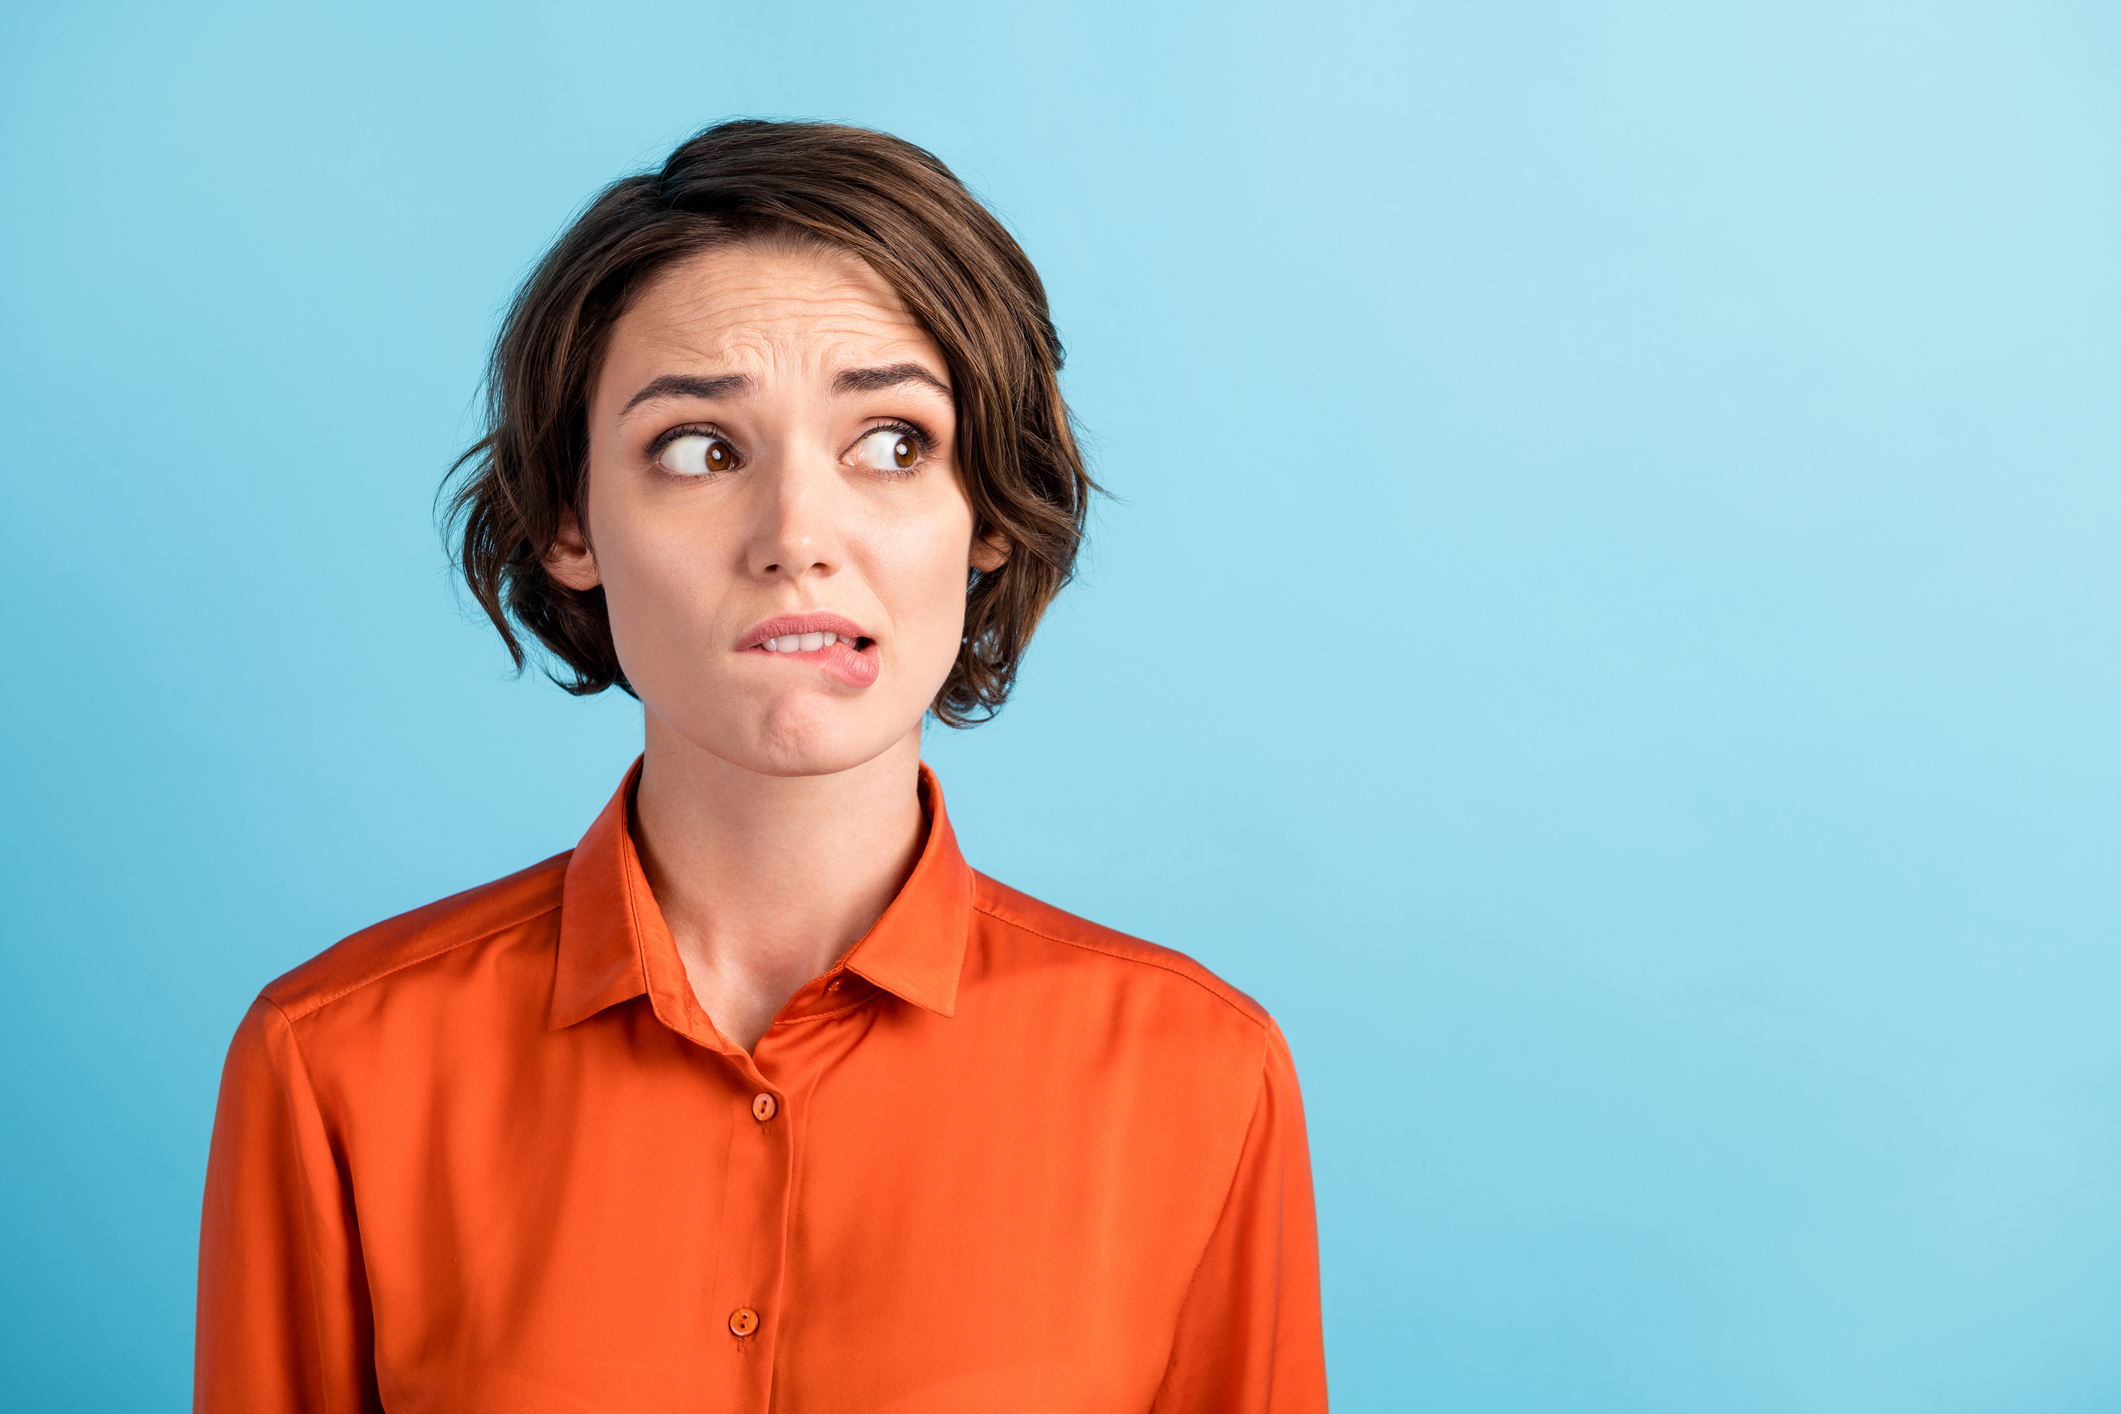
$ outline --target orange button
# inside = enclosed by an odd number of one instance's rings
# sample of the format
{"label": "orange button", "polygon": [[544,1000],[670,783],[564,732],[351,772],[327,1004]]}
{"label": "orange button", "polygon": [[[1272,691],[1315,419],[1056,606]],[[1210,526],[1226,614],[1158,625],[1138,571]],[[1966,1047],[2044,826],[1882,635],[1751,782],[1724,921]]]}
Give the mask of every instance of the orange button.
{"label": "orange button", "polygon": [[[752,1103],[752,1113],[757,1121],[764,1122],[772,1119],[777,1111],[777,1101],[773,1095],[762,1092],[755,1097]],[[738,1332],[743,1334],[748,1332]]]}
{"label": "orange button", "polygon": [[729,1317],[729,1328],[735,1336],[744,1337],[753,1333],[758,1328],[759,1318],[756,1312],[750,1308],[740,1308]]}

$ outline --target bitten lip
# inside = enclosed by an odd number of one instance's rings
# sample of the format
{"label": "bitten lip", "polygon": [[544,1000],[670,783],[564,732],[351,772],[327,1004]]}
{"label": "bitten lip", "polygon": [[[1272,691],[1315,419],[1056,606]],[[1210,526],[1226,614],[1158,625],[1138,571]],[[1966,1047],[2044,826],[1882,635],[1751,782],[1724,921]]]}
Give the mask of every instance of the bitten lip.
{"label": "bitten lip", "polygon": [[736,646],[737,652],[756,648],[770,639],[809,633],[832,633],[855,648],[866,647],[874,642],[873,636],[846,618],[828,612],[776,616],[755,625],[742,636]]}

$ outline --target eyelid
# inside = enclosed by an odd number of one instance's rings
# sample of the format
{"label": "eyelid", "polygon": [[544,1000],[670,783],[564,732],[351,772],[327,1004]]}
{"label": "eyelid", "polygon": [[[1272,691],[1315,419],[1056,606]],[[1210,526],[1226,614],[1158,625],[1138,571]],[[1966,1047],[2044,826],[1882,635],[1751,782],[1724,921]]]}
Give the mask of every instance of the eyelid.
{"label": "eyelid", "polygon": [[898,418],[885,418],[869,426],[859,433],[842,457],[843,462],[867,439],[881,433],[894,433],[914,443],[917,453],[914,463],[908,467],[886,466],[869,466],[869,470],[887,478],[895,479],[911,477],[926,463],[933,451],[934,439],[920,426],[907,420]]}
{"label": "eyelid", "polygon": [[933,451],[936,439],[925,429],[918,424],[903,418],[885,417],[862,429],[850,444],[849,451],[862,440],[881,431],[895,431],[909,437],[924,455]]}
{"label": "eyelid", "polygon": [[710,436],[725,442],[733,448],[737,445],[729,435],[714,424],[702,422],[694,422],[674,426],[658,434],[649,445],[650,454],[659,452],[671,442],[683,436],[694,435]]}
{"label": "eyelid", "polygon": [[647,457],[651,463],[658,461],[663,451],[673,442],[685,436],[705,436],[721,442],[731,449],[739,466],[745,462],[746,457],[738,443],[724,431],[711,423],[686,423],[667,429],[652,440],[647,449]]}

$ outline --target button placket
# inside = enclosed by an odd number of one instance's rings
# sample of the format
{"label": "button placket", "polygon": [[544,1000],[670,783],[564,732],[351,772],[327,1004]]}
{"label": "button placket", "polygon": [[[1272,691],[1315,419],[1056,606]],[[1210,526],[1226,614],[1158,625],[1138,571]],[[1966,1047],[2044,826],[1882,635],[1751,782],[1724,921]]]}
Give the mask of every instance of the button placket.
{"label": "button placket", "polygon": [[[731,1058],[744,1087],[732,1098],[751,1111],[752,1125],[738,1119],[739,1135],[731,1154],[742,1157],[743,1175],[732,1172],[732,1183],[752,1195],[753,1238],[742,1282],[724,1278],[718,1289],[730,1334],[723,1347],[745,1367],[744,1383],[770,1402],[776,1351],[788,1294],[788,1269],[802,1141],[798,1131],[806,1125],[813,1111],[790,1108],[811,1091],[819,1070],[848,1034],[833,1020],[818,1017],[817,1024],[774,1025],[751,1055]],[[767,1414],[762,1405],[746,1414]]]}
{"label": "button placket", "polygon": [[779,1079],[769,1079],[751,1055],[728,1055],[733,1123],[729,1156],[724,1256],[715,1280],[713,1320],[727,1333],[719,1340],[735,1381],[727,1407],[742,1414],[767,1414],[771,1399],[778,1298],[786,1259],[785,1237],[792,1194],[794,1136]]}

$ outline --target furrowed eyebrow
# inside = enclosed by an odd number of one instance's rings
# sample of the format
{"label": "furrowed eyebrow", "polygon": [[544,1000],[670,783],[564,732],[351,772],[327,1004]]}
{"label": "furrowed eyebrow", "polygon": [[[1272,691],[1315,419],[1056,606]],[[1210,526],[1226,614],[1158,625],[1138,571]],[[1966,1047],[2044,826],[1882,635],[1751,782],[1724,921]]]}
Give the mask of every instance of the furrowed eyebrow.
{"label": "furrowed eyebrow", "polygon": [[717,399],[751,390],[752,380],[746,374],[729,374],[709,377],[681,375],[666,375],[655,379],[636,392],[621,411],[621,416],[640,404],[651,400],[678,397]]}
{"label": "furrowed eyebrow", "polygon": [[832,390],[837,393],[876,391],[912,384],[925,384],[950,397],[951,389],[918,364],[907,362],[883,366],[846,369],[835,375]]}

